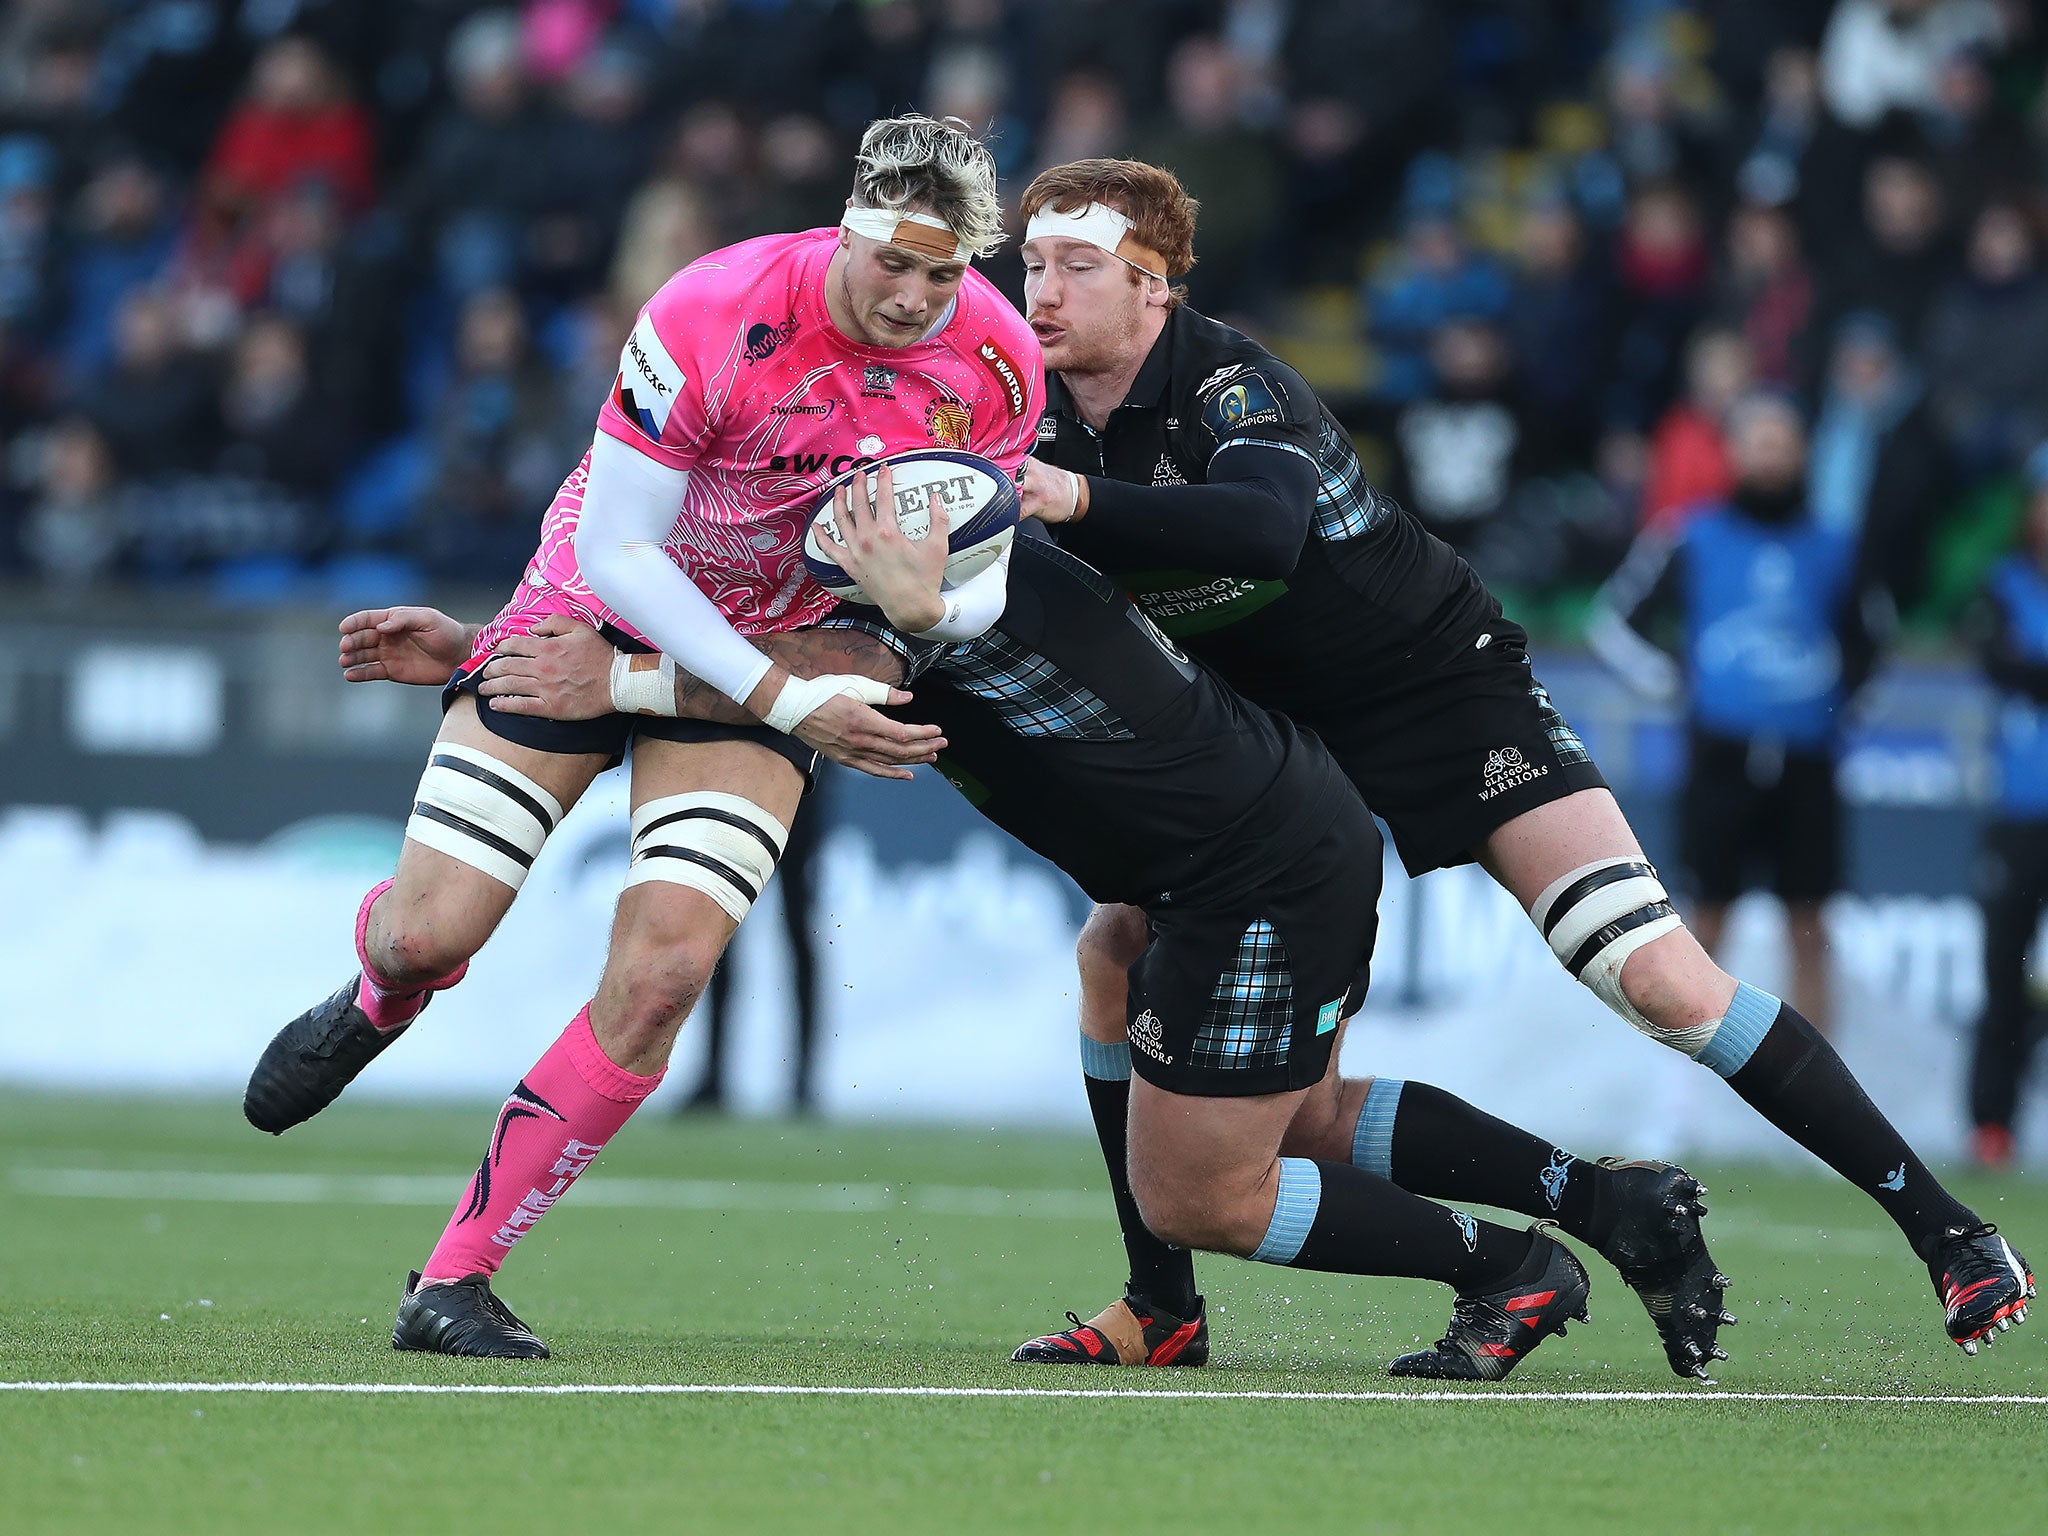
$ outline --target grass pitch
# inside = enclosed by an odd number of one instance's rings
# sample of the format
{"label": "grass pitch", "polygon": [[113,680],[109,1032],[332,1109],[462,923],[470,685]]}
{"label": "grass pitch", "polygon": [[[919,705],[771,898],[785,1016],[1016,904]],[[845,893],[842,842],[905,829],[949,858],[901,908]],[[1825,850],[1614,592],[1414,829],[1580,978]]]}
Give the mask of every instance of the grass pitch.
{"label": "grass pitch", "polygon": [[[1379,1373],[1386,1358],[1440,1332],[1449,1294],[1436,1286],[1310,1276],[1210,1258],[1201,1264],[1219,1357],[1206,1371],[1056,1371],[1007,1365],[1016,1341],[1111,1299],[1123,1262],[1092,1145],[1079,1139],[834,1126],[639,1121],[511,1259],[502,1289],[557,1352],[552,1362],[484,1363],[394,1354],[387,1339],[401,1279],[431,1245],[487,1134],[490,1111],[343,1105],[279,1142],[249,1132],[233,1103],[92,1102],[0,1096],[0,1381],[904,1389],[894,1396],[599,1391],[573,1395],[393,1395],[0,1391],[0,1528],[10,1532],[924,1531],[1900,1531],[2035,1524],[2048,1506],[2048,1316],[1971,1361],[1945,1342],[1926,1277],[1872,1206],[1830,1179],[1745,1169],[1696,1169],[1714,1189],[1709,1231],[1740,1319],[1717,1393],[1670,1376],[1640,1306],[1596,1259],[1592,1326],[1548,1343],[1501,1388],[1405,1390]],[[2042,1259],[2048,1256],[2048,1186],[1966,1179],[1966,1196]],[[1677,1392],[1675,1401],[1558,1400],[1534,1394]],[[962,1389],[1055,1388],[1085,1396],[937,1396]],[[1886,1397],[1884,1402],[1749,1400],[1760,1393]],[[1250,1395],[1392,1393],[1391,1400]]]}

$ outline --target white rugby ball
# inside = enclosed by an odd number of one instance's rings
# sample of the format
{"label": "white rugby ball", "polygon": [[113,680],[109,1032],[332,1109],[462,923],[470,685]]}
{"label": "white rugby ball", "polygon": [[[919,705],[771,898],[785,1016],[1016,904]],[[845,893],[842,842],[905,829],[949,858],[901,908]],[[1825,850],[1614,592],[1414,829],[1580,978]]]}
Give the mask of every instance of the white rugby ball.
{"label": "white rugby ball", "polygon": [[932,448],[892,455],[833,480],[820,497],[802,549],[806,568],[822,588],[841,600],[865,604],[869,602],[856,580],[819,547],[817,536],[821,530],[835,542],[841,542],[834,516],[834,492],[849,481],[862,476],[854,494],[866,494],[866,476],[883,463],[891,470],[895,516],[906,537],[919,541],[931,534],[935,510],[943,515],[950,551],[945,570],[945,583],[953,588],[990,566],[1010,545],[1020,513],[1019,493],[1012,477],[993,461],[961,450]]}

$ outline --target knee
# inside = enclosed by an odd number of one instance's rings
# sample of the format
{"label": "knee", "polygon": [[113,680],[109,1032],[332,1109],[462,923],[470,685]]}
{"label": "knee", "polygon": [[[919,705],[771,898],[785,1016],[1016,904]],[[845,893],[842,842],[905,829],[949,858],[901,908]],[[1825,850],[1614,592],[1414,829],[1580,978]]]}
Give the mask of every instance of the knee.
{"label": "knee", "polygon": [[1270,1198],[1261,1211],[1255,1185],[1239,1196],[1217,1186],[1199,1186],[1191,1182],[1133,1168],[1133,1192],[1146,1227],[1163,1242],[1193,1250],[1249,1255],[1260,1245],[1270,1218]]}
{"label": "knee", "polygon": [[1623,998],[1658,1032],[1658,1038],[1688,1030],[1724,1015],[1736,988],[1735,980],[1720,969],[1686,928],[1680,927],[1627,957],[1618,980]]}
{"label": "knee", "polygon": [[1085,988],[1124,984],[1129,968],[1143,952],[1148,939],[1144,915],[1135,908],[1098,906],[1089,916],[1077,942],[1077,963]]}
{"label": "knee", "polygon": [[608,998],[606,1026],[607,1045],[616,1044],[624,1051],[635,1053],[670,1042],[706,988],[723,946],[696,935],[671,936],[663,943],[643,935],[622,945],[609,968],[603,989]]}
{"label": "knee", "polygon": [[[381,980],[394,983],[424,983],[446,977],[471,958],[479,944],[452,924],[411,916],[374,922],[365,936],[365,954]],[[382,903],[373,917],[382,920]]]}

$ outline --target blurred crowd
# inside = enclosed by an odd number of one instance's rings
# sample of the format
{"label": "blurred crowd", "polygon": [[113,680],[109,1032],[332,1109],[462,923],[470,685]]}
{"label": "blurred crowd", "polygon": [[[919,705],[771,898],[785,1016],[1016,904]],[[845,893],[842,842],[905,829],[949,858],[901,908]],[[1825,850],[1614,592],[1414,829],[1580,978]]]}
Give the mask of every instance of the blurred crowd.
{"label": "blurred crowd", "polygon": [[[1796,396],[1809,419],[1814,513],[1864,531],[1901,607],[1951,616],[2012,532],[2026,457],[2048,434],[2048,18],[2026,0],[525,0],[12,0],[0,28],[0,573],[36,584],[178,587],[237,602],[395,595],[435,580],[500,587],[520,569],[551,491],[583,450],[632,313],[677,267],[734,238],[835,221],[860,126],[895,109],[957,115],[990,134],[1011,194],[1044,164],[1123,153],[1173,166],[1203,202],[1193,301],[1254,331],[1301,367],[1359,435],[1379,476],[1537,619],[1568,616],[1641,530],[1731,488],[1728,412],[1758,386]],[[1015,293],[1014,249],[987,269]]]}

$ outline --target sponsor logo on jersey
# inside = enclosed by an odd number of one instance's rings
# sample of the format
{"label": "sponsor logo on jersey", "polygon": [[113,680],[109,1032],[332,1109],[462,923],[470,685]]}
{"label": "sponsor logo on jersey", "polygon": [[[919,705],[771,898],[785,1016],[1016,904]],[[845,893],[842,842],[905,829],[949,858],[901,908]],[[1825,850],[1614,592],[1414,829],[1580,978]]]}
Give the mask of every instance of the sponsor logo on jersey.
{"label": "sponsor logo on jersey", "polygon": [[823,419],[829,419],[837,405],[837,401],[829,399],[811,403],[785,403],[772,405],[771,414],[779,416],[814,416]]}
{"label": "sponsor logo on jersey", "polygon": [[772,325],[766,322],[758,322],[750,326],[746,333],[743,356],[750,365],[765,361],[794,336],[799,327],[796,318],[792,315],[779,325]]}
{"label": "sponsor logo on jersey", "polygon": [[972,431],[972,409],[964,402],[951,399],[939,399],[932,402],[926,411],[926,426],[929,439],[937,446],[964,449],[968,446]]}
{"label": "sponsor logo on jersey", "polygon": [[1170,636],[1183,637],[1209,632],[1250,616],[1288,591],[1285,581],[1261,581],[1248,578],[1214,577],[1179,571],[1134,573],[1126,581],[1135,603]]}
{"label": "sponsor logo on jersey", "polygon": [[879,453],[837,454],[800,452],[772,455],[766,467],[771,472],[805,475],[818,474],[835,477],[878,462]]}
{"label": "sponsor logo on jersey", "polygon": [[1178,486],[1188,484],[1170,455],[1162,454],[1153,472],[1151,482],[1153,486]]}
{"label": "sponsor logo on jersey", "polygon": [[1510,790],[1531,783],[1548,774],[1548,766],[1531,764],[1517,748],[1507,747],[1489,753],[1482,768],[1484,786],[1478,798],[1488,801]]}
{"label": "sponsor logo on jersey", "polygon": [[629,336],[623,350],[613,398],[618,409],[648,438],[659,441],[674,402],[687,377],[663,344],[653,325],[643,319]]}
{"label": "sponsor logo on jersey", "polygon": [[1036,441],[1042,445],[1056,440],[1059,430],[1058,416],[1049,413],[1041,417],[1036,432]]}
{"label": "sponsor logo on jersey", "polygon": [[1247,371],[1248,364],[1231,364],[1218,369],[1203,379],[1196,387],[1196,396],[1205,398],[1216,389]]}
{"label": "sponsor logo on jersey", "polygon": [[1013,419],[1022,416],[1026,410],[1027,394],[1019,370],[1003,350],[990,339],[983,339],[975,354],[995,373],[1005,390],[1009,414]]}
{"label": "sponsor logo on jersey", "polygon": [[1174,1058],[1164,1050],[1162,1021],[1148,1008],[1140,1013],[1129,1027],[1129,1043],[1134,1048],[1162,1064],[1171,1065]]}
{"label": "sponsor logo on jersey", "polygon": [[898,377],[896,370],[880,365],[867,365],[863,371],[861,394],[865,398],[879,398],[893,400]]}
{"label": "sponsor logo on jersey", "polygon": [[1318,1009],[1316,1034],[1320,1036],[1334,1032],[1341,1021],[1340,1017],[1344,998],[1340,997],[1324,1004]]}
{"label": "sponsor logo on jersey", "polygon": [[1205,407],[1204,421],[1218,437],[1249,427],[1276,424],[1284,419],[1278,400],[1265,380],[1253,373],[1248,373],[1220,391]]}

